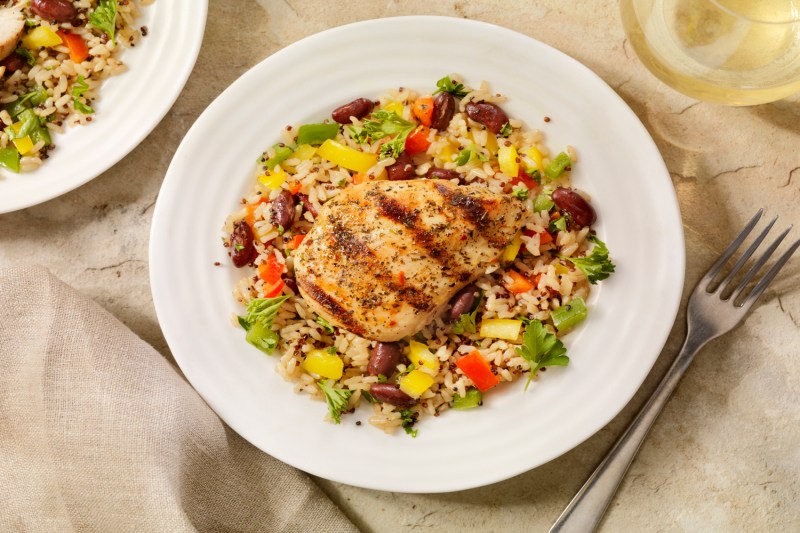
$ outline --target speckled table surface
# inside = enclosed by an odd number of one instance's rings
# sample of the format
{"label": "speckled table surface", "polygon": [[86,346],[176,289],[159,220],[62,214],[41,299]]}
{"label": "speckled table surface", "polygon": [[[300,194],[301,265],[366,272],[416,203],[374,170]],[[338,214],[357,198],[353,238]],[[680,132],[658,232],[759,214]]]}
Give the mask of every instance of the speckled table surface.
{"label": "speckled table surface", "polygon": [[[171,357],[155,317],[148,280],[148,233],[155,199],[171,158],[185,132],[212,99],[254,64],[290,43],[327,28],[363,19],[412,14],[434,14],[478,19],[511,28],[556,47],[589,66],[622,96],[652,134],[667,164],[680,202],[686,239],[687,265],[684,301],[702,273],[758,206],[764,206],[786,224],[800,222],[800,101],[796,98],[754,108],[728,108],[695,102],[667,88],[646,71],[628,45],[618,19],[617,3],[609,0],[515,2],[496,0],[401,1],[211,0],[206,35],[197,65],[180,99],[154,132],[135,150],[107,172],[78,190],[36,207],[0,216],[0,263],[35,261],[99,302],[165,355]],[[744,326],[707,346],[690,369],[639,454],[601,526],[601,531],[799,531],[800,523],[800,260],[783,271]],[[412,495],[371,491],[320,480],[319,485],[363,531],[546,531],[647,398],[679,349],[685,330],[682,312],[652,373],[625,410],[587,442],[546,465],[496,485],[450,494]]]}

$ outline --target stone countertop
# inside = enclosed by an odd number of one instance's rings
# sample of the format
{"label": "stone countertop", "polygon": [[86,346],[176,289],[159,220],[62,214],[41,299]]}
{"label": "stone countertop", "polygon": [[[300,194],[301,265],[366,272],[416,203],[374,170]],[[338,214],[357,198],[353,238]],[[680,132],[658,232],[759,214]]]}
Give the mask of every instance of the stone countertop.
{"label": "stone countertop", "polygon": [[[154,132],[135,150],[106,173],[77,190],[42,205],[0,217],[0,262],[37,262],[100,303],[166,356],[171,358],[155,317],[148,280],[148,234],[155,199],[171,158],[187,129],[213,99],[248,68],[286,45],[321,30],[362,19],[415,14],[447,15],[482,20],[514,29],[560,49],[590,67],[622,96],[652,134],[667,164],[680,201],[686,238],[687,268],[683,302],[703,272],[760,205],[781,216],[781,225],[800,223],[800,101],[796,98],[754,108],[729,108],[695,102],[665,87],[644,69],[627,42],[618,18],[617,3],[611,0],[561,1],[406,1],[210,0],[207,29],[197,65],[179,100]],[[800,259],[784,270],[744,325],[706,347],[690,369],[641,450],[601,526],[601,531],[800,531],[800,313]],[[612,422],[577,448],[534,470],[493,486],[448,494],[412,495],[365,490],[318,479],[318,483],[363,531],[500,531],[546,531],[645,401],[679,349],[686,328],[682,311],[664,351],[638,394]]]}

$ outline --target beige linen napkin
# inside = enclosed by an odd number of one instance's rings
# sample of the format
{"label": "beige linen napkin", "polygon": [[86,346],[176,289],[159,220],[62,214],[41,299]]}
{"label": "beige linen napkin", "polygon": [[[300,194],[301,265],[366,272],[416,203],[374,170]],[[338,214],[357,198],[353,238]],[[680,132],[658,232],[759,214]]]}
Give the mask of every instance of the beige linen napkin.
{"label": "beige linen napkin", "polygon": [[0,268],[0,531],[171,531],[197,531],[344,532],[357,530],[305,474],[255,449],[224,424],[164,358],[104,310],[39,267]]}

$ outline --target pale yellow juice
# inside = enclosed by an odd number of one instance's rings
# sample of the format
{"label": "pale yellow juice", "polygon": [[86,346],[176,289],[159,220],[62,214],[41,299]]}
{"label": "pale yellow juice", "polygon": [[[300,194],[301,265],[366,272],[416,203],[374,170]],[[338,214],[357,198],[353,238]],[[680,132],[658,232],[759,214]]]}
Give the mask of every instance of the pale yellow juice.
{"label": "pale yellow juice", "polygon": [[641,60],[657,77],[672,87],[688,95],[702,100],[734,105],[751,105],[778,100],[800,90],[800,0],[621,0],[622,21],[630,42]]}

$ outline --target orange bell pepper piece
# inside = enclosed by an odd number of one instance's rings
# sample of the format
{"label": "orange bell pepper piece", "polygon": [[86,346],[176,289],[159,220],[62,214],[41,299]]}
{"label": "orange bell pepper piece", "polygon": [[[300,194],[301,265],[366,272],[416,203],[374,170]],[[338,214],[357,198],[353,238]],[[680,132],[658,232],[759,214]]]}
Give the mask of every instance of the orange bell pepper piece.
{"label": "orange bell pepper piece", "polygon": [[60,30],[55,33],[57,33],[69,50],[70,59],[75,63],[80,63],[86,60],[89,55],[89,50],[87,45],[83,38],[79,35]]}
{"label": "orange bell pepper piece", "polygon": [[434,109],[434,99],[430,96],[424,96],[416,99],[412,107],[412,111],[414,115],[422,125],[429,127],[432,122],[432,117]]}
{"label": "orange bell pepper piece", "polygon": [[499,383],[499,378],[493,373],[489,364],[483,357],[480,352],[476,350],[459,359],[456,364],[462,371],[475,385],[481,392],[491,389]]}

